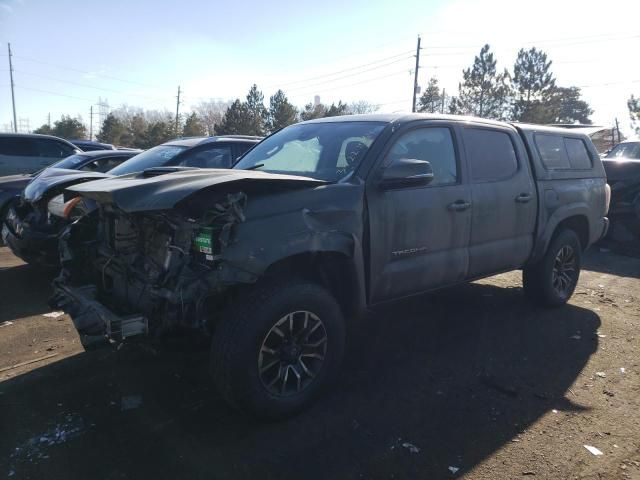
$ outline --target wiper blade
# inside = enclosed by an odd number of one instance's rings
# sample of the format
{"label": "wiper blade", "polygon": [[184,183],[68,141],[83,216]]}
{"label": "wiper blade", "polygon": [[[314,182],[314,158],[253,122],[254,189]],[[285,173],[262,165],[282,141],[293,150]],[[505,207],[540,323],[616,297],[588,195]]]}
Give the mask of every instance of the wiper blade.
{"label": "wiper blade", "polygon": [[264,163],[260,163],[246,168],[243,170],[252,170],[260,168],[264,166]]}

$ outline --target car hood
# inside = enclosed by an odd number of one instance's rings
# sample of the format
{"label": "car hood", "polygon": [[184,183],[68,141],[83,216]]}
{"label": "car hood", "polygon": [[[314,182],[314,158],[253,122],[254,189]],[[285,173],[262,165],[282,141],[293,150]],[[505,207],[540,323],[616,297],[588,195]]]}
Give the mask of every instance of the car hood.
{"label": "car hood", "polygon": [[631,181],[636,182],[640,181],[640,160],[623,158],[603,158],[602,162],[609,182],[626,181]]}
{"label": "car hood", "polygon": [[38,202],[48,192],[53,188],[57,187],[56,191],[70,185],[81,182],[101,178],[109,177],[110,175],[103,173],[72,170],[68,169],[48,168],[41,173],[28,184],[24,191],[23,196],[24,200],[31,203]]}
{"label": "car hood", "polygon": [[112,203],[122,210],[129,213],[146,211],[171,209],[179,202],[196,193],[206,189],[233,184],[240,189],[250,188],[250,184],[271,185],[274,189],[279,188],[311,186],[326,184],[327,182],[307,177],[277,174],[256,171],[229,169],[196,169],[182,171],[149,177],[147,172],[143,172],[75,185],[67,189],[102,203]]}

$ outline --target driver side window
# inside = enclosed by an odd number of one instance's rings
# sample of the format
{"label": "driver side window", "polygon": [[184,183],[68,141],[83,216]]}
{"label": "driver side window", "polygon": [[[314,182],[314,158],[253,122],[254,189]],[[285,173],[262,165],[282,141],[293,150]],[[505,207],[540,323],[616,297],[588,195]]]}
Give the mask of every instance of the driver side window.
{"label": "driver side window", "polygon": [[398,159],[412,159],[429,161],[433,171],[434,177],[428,186],[450,185],[458,182],[458,171],[455,150],[451,131],[444,127],[428,127],[424,128],[418,128],[405,133],[394,143],[387,155],[386,164],[388,165]]}

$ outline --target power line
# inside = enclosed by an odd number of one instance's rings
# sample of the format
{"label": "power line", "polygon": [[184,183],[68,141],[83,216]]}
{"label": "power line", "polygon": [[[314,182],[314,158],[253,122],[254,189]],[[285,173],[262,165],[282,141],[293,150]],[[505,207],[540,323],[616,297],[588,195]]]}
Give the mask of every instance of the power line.
{"label": "power line", "polygon": [[372,71],[392,65],[406,60],[412,58],[411,56],[408,56],[376,67],[374,67],[367,69],[331,79],[323,81],[292,88],[287,90],[288,92],[300,90],[309,88],[330,83],[344,79],[356,76]]}
{"label": "power line", "polygon": [[299,97],[311,93],[322,93],[333,92],[341,89],[359,85],[373,82],[379,80],[396,76],[402,74],[406,75],[409,71],[407,70],[404,70],[386,75],[376,77],[366,80],[354,83],[343,85],[341,85],[322,90],[317,90],[313,89],[303,93],[298,93],[292,96]]}
{"label": "power line", "polygon": [[94,100],[82,97],[73,96],[45,90],[29,87],[25,87],[20,85],[16,85],[17,90],[18,89],[22,89],[36,92],[45,93],[56,96],[64,97],[73,99],[86,101],[91,102]]}
{"label": "power line", "polygon": [[124,79],[104,74],[82,70],[69,66],[44,61],[28,57],[14,55],[14,57],[19,58],[23,60],[28,61],[61,69],[72,71],[79,73],[101,77],[134,85],[141,86],[147,88],[155,88],[153,86],[134,81]]}
{"label": "power line", "polygon": [[374,61],[340,70],[329,73],[306,78],[285,83],[276,85],[277,84],[265,86],[268,90],[269,88],[282,87],[328,77],[355,70],[373,65],[393,59],[396,59],[401,56],[405,56],[413,51],[406,51],[401,53],[387,57]]}
{"label": "power line", "polygon": [[165,99],[158,97],[147,96],[147,95],[125,92],[108,88],[100,87],[93,86],[93,85],[56,78],[45,75],[30,72],[26,72],[22,70],[13,70],[24,75],[28,75],[53,81],[97,90],[130,96],[135,96],[155,100],[163,101],[167,99]]}

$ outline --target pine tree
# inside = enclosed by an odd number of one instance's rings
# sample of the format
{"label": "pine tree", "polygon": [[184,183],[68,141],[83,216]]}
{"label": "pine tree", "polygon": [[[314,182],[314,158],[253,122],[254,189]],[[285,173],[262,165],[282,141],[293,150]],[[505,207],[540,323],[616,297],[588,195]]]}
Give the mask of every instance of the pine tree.
{"label": "pine tree", "polygon": [[437,78],[436,77],[430,79],[426,89],[419,99],[418,112],[436,113],[440,111],[442,99],[441,91],[439,87]]}
{"label": "pine tree", "polygon": [[46,123],[41,126],[33,131],[34,134],[51,135],[52,135],[52,128]]}
{"label": "pine tree", "polygon": [[496,69],[496,61],[488,44],[482,47],[479,55],[475,57],[473,66],[463,71],[463,81],[459,86],[459,92],[455,100],[454,110],[462,114],[495,119],[504,119],[508,117],[508,111],[509,89],[506,83],[509,77],[508,71],[498,73]]}
{"label": "pine tree", "polygon": [[248,119],[249,115],[247,111],[247,106],[237,98],[226,111],[220,123],[215,126],[215,134],[218,135],[243,134],[247,134],[248,127]]}
{"label": "pine tree", "polygon": [[184,125],[182,135],[186,137],[193,136],[202,136],[206,135],[205,128],[198,115],[193,111],[187,118]]}
{"label": "pine tree", "polygon": [[270,97],[270,101],[268,125],[268,129],[271,133],[282,128],[295,123],[298,121],[298,113],[296,108],[290,103],[282,90],[278,90],[274,95]]}
{"label": "pine tree", "polygon": [[550,117],[544,123],[571,123],[592,124],[590,116],[593,112],[588,103],[581,99],[581,90],[577,87],[557,87],[549,100],[551,113]]}
{"label": "pine tree", "polygon": [[86,138],[86,127],[77,119],[66,115],[62,115],[61,119],[55,122],[52,130],[52,134],[59,137],[69,139],[81,139]]}
{"label": "pine tree", "polygon": [[511,82],[511,86],[515,99],[513,106],[512,118],[517,121],[539,123],[547,123],[550,114],[549,109],[549,102],[556,89],[554,77],[550,70],[552,62],[547,60],[547,54],[534,47],[528,50],[521,49],[518,53]]}
{"label": "pine tree", "polygon": [[123,137],[125,136],[127,129],[125,124],[117,117],[113,113],[109,113],[102,125],[100,132],[96,137],[98,141],[118,145],[123,145]]}
{"label": "pine tree", "polygon": [[633,94],[627,102],[628,109],[630,114],[631,126],[635,131],[636,135],[640,135],[640,98],[636,98]]}
{"label": "pine tree", "polygon": [[268,112],[264,105],[264,97],[261,91],[258,90],[257,85],[254,84],[251,88],[246,98],[246,114],[248,115],[247,128],[244,134],[262,136],[267,132]]}

